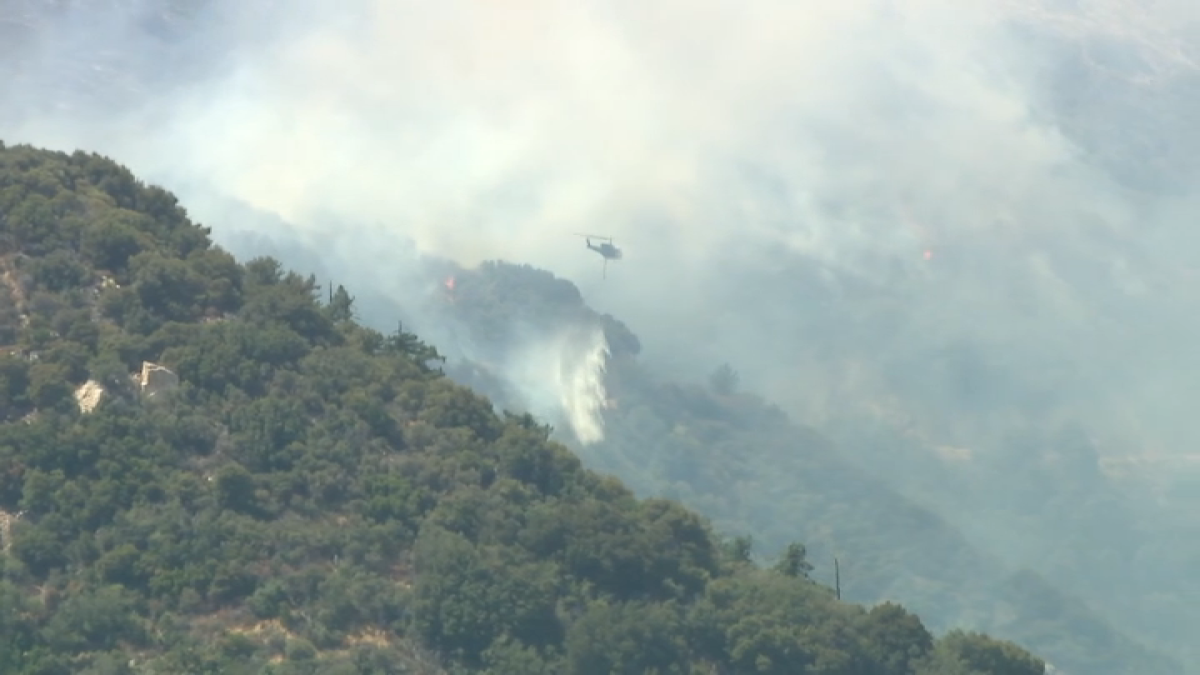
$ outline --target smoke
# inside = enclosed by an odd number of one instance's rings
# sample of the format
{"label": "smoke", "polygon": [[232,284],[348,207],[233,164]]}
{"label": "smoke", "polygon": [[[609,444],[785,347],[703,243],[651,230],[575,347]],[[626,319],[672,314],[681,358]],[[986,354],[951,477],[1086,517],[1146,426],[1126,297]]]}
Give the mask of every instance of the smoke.
{"label": "smoke", "polygon": [[[523,260],[577,277],[593,261],[566,236],[582,228],[612,235],[637,259],[638,294],[652,284],[660,301],[727,258],[731,243],[748,242],[792,250],[823,263],[870,273],[885,255],[916,265],[921,250],[982,231],[1012,240],[1134,216],[1101,175],[1079,160],[1078,146],[1037,109],[1038,52],[1011,25],[1016,12],[981,3],[790,2],[582,2],[453,0],[434,8],[412,1],[198,3],[184,16],[165,2],[75,3],[79,10],[28,22],[15,73],[1,127],[8,138],[105,151],[188,194],[205,189],[275,213],[302,229],[312,225],[315,212],[333,210],[353,222],[385,225],[361,238],[383,243],[402,233],[423,250],[470,264],[493,257]],[[55,112],[70,81],[107,94],[103,107],[92,97]],[[191,208],[205,216],[204,195],[195,193]],[[31,16],[49,14],[9,1]],[[150,16],[167,28],[144,29]]]}
{"label": "smoke", "polygon": [[[100,57],[115,51],[146,72],[120,70],[130,84],[107,109],[72,108],[66,113],[7,119],[6,136],[107,151],[146,173],[179,185],[196,181],[302,226],[324,209],[413,238],[422,249],[469,264],[500,255],[574,273],[585,260],[564,235],[585,228],[616,236],[639,260],[670,261],[677,271],[697,273],[733,239],[774,244],[844,265],[875,252],[922,250],[921,233],[899,222],[905,212],[925,227],[976,231],[1030,207],[1070,222],[1082,211],[1111,212],[1105,199],[1074,207],[1096,191],[1072,160],[1072,146],[1054,127],[1035,123],[1025,88],[1030,69],[1012,38],[984,4],[922,2],[890,7],[880,1],[739,4],[731,1],[632,3],[455,0],[430,9],[425,3],[358,0],[336,5],[303,2],[282,6],[209,2],[191,15],[191,49],[166,45],[135,28],[160,6],[146,2],[92,7],[107,31],[82,20],[53,22],[31,39],[12,99],[46,101],[64,70],[96,72]],[[179,83],[154,62],[190,63]],[[91,44],[85,52],[61,50],[67,44]]]}

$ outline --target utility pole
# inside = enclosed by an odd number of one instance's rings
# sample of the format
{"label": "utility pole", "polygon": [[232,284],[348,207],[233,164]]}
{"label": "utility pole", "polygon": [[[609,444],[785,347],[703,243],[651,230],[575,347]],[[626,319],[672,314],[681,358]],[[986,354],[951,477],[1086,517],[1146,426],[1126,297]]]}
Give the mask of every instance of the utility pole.
{"label": "utility pole", "polygon": [[835,555],[834,559],[835,567],[835,593],[836,597],[840,602],[841,598],[840,577],[840,567],[839,562],[837,557]]}

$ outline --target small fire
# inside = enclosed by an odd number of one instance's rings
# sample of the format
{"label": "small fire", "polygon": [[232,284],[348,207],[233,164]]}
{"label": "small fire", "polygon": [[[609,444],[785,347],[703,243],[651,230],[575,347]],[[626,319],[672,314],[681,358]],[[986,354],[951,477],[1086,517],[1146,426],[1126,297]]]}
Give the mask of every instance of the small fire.
{"label": "small fire", "polygon": [[926,249],[923,254],[923,256],[925,260],[929,260],[933,257],[933,253],[931,249]]}
{"label": "small fire", "polygon": [[447,278],[444,284],[448,291],[453,292],[455,288],[456,281],[453,275]]}

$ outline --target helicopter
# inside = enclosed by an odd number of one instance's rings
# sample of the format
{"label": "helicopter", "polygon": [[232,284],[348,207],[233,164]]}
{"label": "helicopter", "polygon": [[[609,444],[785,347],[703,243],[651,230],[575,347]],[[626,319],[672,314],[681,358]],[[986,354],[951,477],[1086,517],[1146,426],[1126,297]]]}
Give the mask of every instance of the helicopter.
{"label": "helicopter", "polygon": [[[623,254],[621,250],[612,243],[613,238],[595,235],[583,234],[577,234],[577,236],[585,237],[588,249],[595,251],[603,257],[603,267],[602,276],[606,277],[607,262],[610,260],[618,260],[622,258]],[[593,239],[605,242],[598,244],[593,244]]]}

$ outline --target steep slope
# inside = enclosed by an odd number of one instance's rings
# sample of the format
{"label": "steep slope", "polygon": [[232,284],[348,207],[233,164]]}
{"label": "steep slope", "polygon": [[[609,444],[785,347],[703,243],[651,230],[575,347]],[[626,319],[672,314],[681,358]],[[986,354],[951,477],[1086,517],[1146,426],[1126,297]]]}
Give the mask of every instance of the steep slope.
{"label": "steep slope", "polygon": [[263,258],[241,265],[190,222],[168,192],[140,184],[128,171],[102,157],[0,147],[0,254],[4,263],[4,355],[0,357],[0,537],[0,665],[5,673],[180,673],[301,672],[676,673],[1043,673],[1043,663],[1011,644],[957,631],[935,641],[916,618],[893,604],[867,609],[838,602],[827,588],[808,580],[804,548],[793,545],[772,571],[756,568],[739,539],[723,546],[700,517],[667,500],[637,500],[619,483],[586,470],[531,417],[494,413],[488,401],[440,375],[437,352],[403,329],[387,336],[353,322],[353,300],[343,289],[318,303],[315,283]]}

